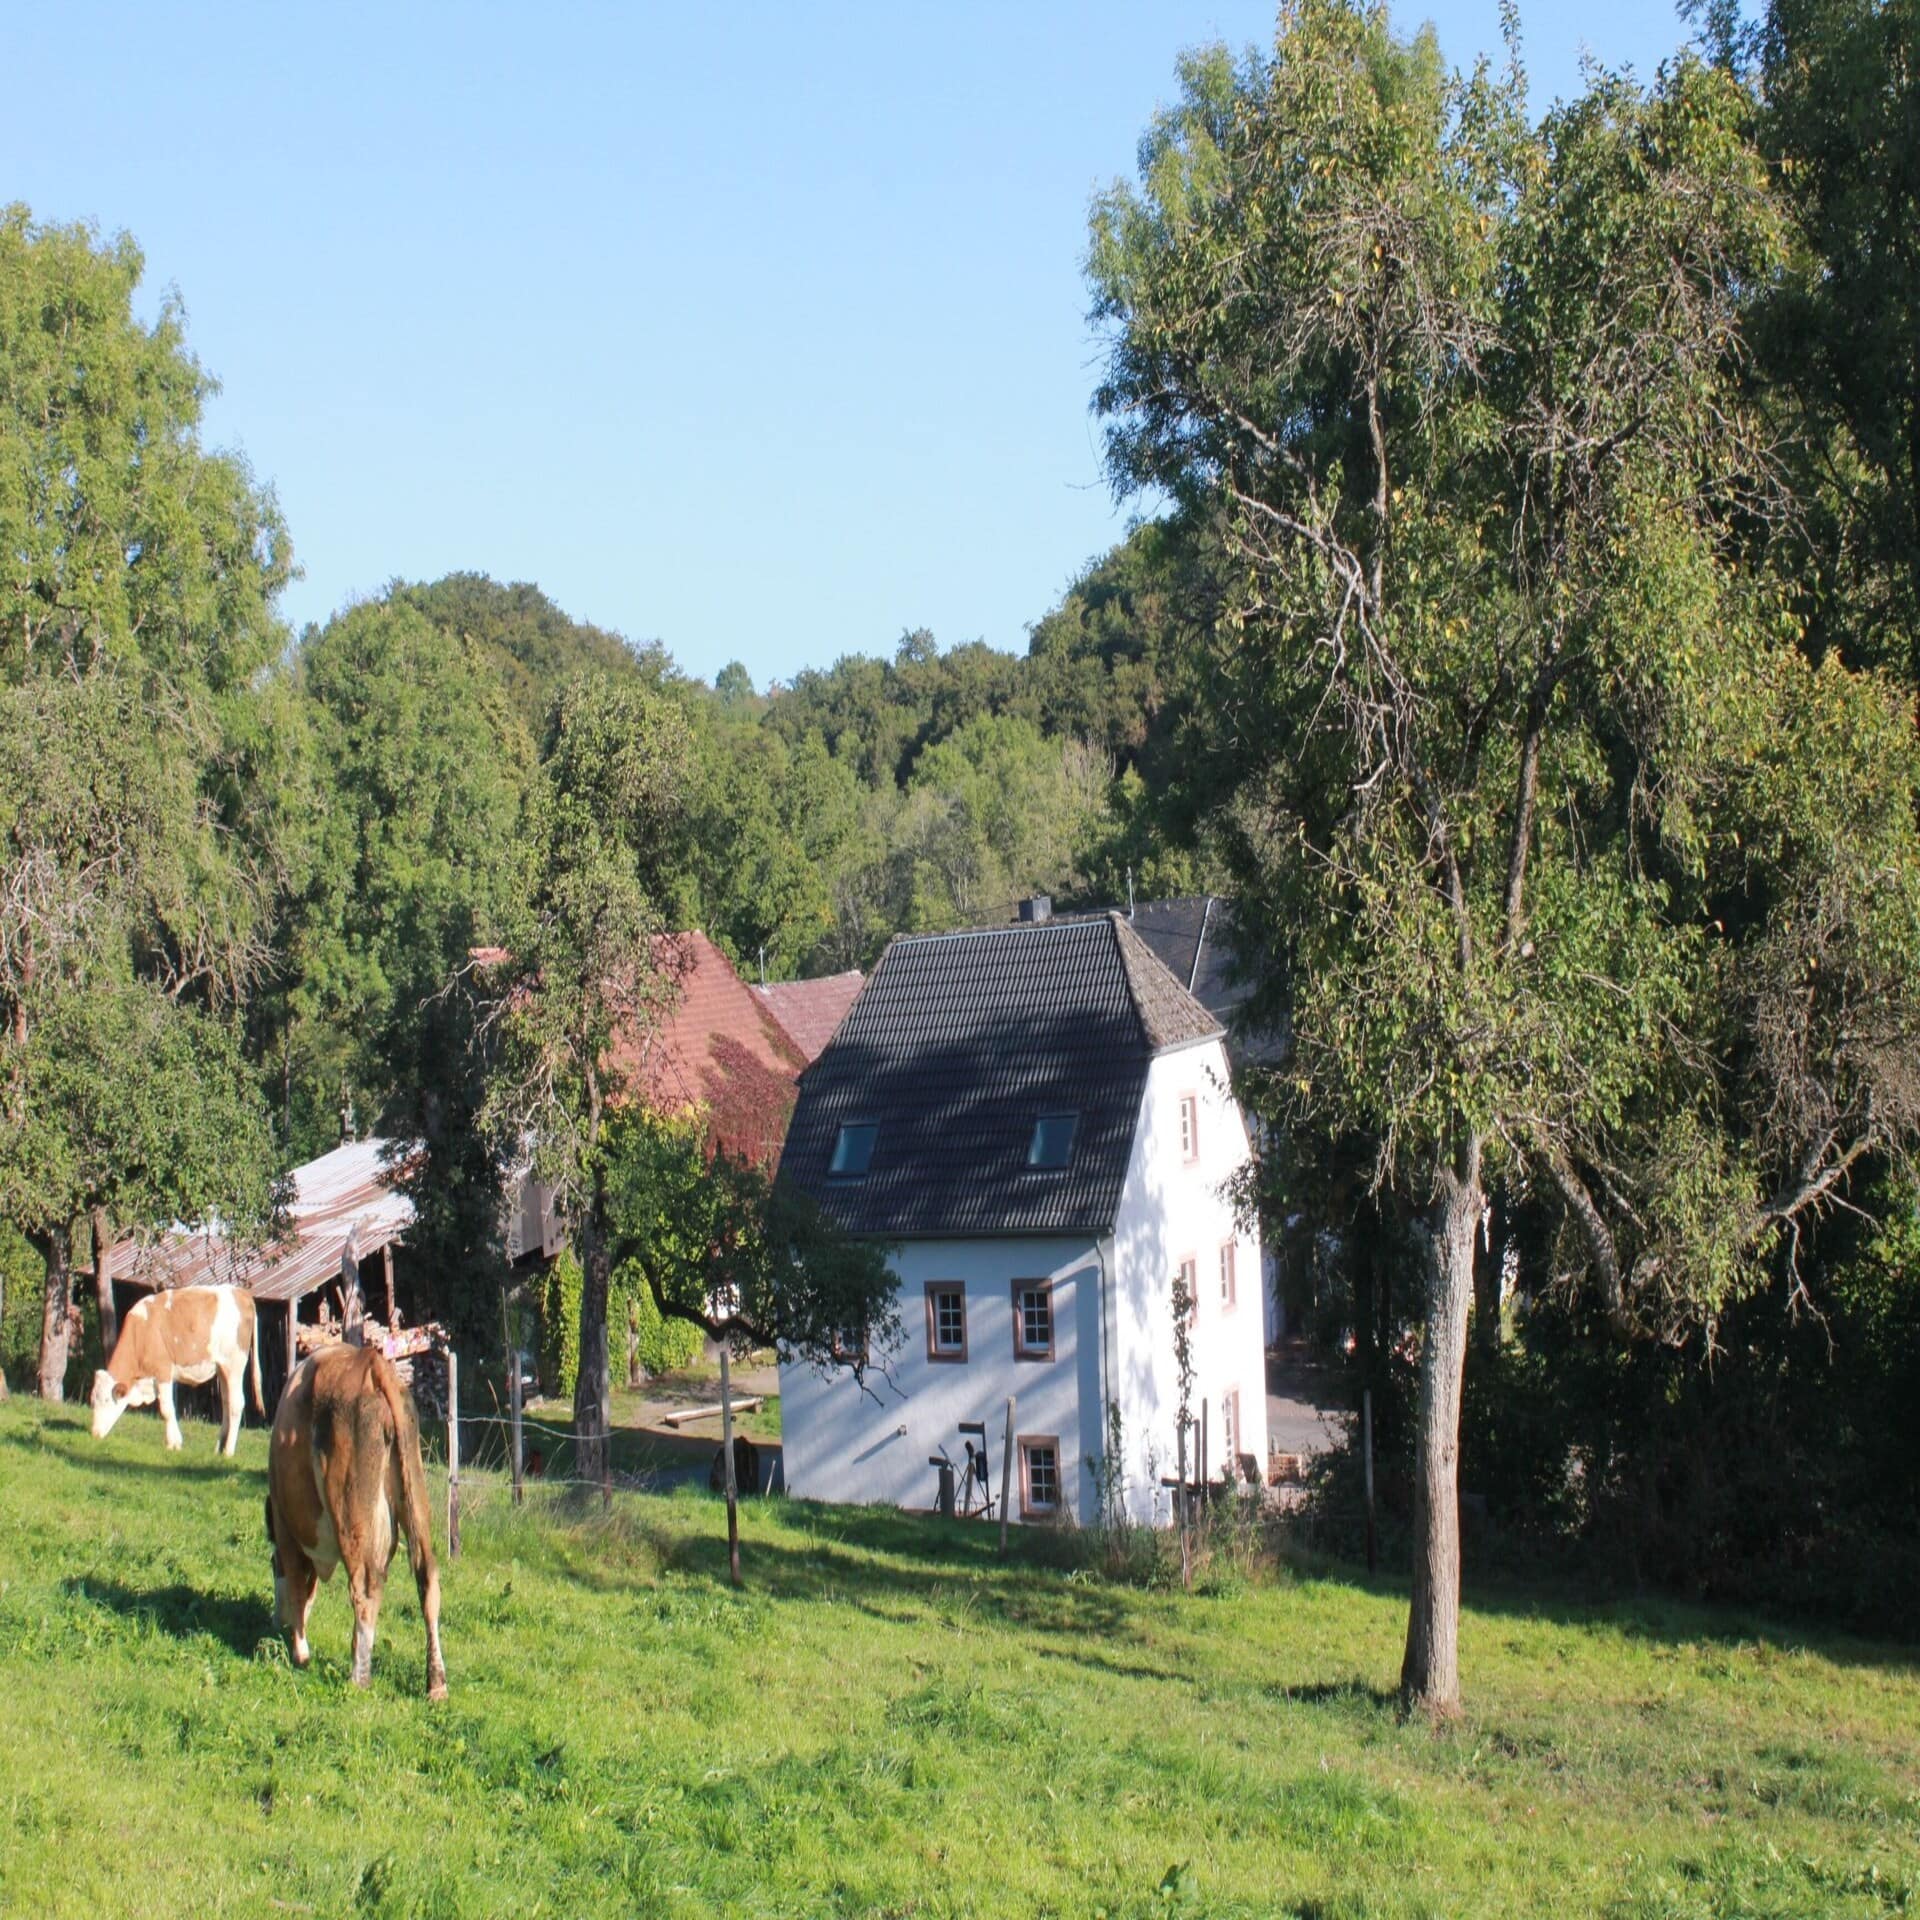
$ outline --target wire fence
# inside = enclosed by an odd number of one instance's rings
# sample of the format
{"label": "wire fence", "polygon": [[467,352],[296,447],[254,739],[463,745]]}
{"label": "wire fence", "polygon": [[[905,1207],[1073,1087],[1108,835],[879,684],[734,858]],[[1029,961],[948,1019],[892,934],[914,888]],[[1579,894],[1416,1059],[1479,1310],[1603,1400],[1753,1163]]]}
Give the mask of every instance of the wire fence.
{"label": "wire fence", "polygon": [[[632,1429],[604,1427],[599,1437],[599,1472],[582,1467],[579,1430],[529,1415],[515,1403],[511,1413],[459,1411],[456,1426],[441,1418],[422,1421],[421,1442],[436,1508],[443,1518],[449,1558],[458,1556],[460,1525],[480,1513],[529,1508],[575,1524],[597,1510],[611,1515],[616,1496],[658,1492],[668,1485],[717,1486],[722,1451],[717,1440],[709,1459],[702,1438],[686,1435],[670,1440]],[[742,1496],[761,1496],[779,1489],[779,1454],[769,1450],[754,1475],[737,1483]],[[457,1398],[457,1360],[449,1372]]]}

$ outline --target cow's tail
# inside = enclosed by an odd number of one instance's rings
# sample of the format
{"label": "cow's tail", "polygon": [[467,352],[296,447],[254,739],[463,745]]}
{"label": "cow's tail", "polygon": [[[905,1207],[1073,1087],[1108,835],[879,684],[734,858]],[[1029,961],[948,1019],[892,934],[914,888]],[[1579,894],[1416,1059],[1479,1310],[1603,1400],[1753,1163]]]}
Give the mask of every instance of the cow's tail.
{"label": "cow's tail", "polygon": [[412,1397],[387,1356],[375,1350],[372,1354],[372,1376],[390,1411],[398,1457],[403,1527],[426,1627],[428,1699],[443,1700],[447,1697],[447,1680],[439,1633],[440,1596],[438,1572],[432,1551],[430,1508],[421,1453],[417,1419]]}
{"label": "cow's tail", "polygon": [[417,1418],[412,1396],[385,1355],[375,1351],[371,1354],[373,1377],[388,1406],[392,1418],[399,1466],[403,1506],[401,1521],[408,1540],[409,1555],[417,1581],[423,1581],[432,1568],[431,1511],[422,1460]]}
{"label": "cow's tail", "polygon": [[251,1391],[256,1413],[264,1419],[266,1415],[262,1383],[258,1303],[249,1296],[250,1312],[250,1353],[249,1358]]}

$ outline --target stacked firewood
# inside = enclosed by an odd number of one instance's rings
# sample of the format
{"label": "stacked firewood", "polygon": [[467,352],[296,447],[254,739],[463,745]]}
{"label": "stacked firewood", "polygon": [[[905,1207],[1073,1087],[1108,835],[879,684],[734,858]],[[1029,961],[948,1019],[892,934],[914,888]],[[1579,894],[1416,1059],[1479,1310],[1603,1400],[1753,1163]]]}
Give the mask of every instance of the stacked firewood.
{"label": "stacked firewood", "polygon": [[[360,1324],[361,1344],[381,1349],[394,1363],[396,1372],[412,1391],[420,1413],[429,1418],[444,1418],[446,1406],[446,1330],[439,1322],[393,1328],[369,1315]],[[302,1357],[328,1346],[340,1344],[345,1338],[344,1323],[330,1316],[317,1324],[299,1324],[296,1335],[298,1352]]]}

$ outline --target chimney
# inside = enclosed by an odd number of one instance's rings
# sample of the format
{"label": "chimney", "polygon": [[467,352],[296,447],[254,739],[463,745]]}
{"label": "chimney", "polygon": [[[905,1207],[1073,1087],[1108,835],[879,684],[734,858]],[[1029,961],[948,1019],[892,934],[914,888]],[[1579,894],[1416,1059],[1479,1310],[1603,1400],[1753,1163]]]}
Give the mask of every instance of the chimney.
{"label": "chimney", "polygon": [[1041,923],[1050,920],[1052,912],[1052,903],[1049,895],[1036,894],[1019,902],[1019,920],[1028,923]]}

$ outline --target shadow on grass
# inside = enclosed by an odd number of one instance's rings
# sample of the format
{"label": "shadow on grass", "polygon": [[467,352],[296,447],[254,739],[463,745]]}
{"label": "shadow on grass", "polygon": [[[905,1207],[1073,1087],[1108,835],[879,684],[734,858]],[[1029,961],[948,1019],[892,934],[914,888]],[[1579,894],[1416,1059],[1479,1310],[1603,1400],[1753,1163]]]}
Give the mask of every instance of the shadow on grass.
{"label": "shadow on grass", "polygon": [[[1766,1614],[1755,1608],[1615,1587],[1580,1587],[1577,1576],[1556,1566],[1530,1578],[1505,1568],[1474,1578],[1470,1561],[1462,1589],[1462,1612],[1486,1621],[1507,1620],[1574,1630],[1612,1632],[1629,1641],[1670,1648],[1698,1645],[1735,1652],[1764,1646],[1778,1653],[1808,1652],[1841,1667],[1910,1671],[1920,1667],[1920,1646],[1875,1638],[1845,1628]],[[1371,1576],[1361,1569],[1321,1553],[1287,1553],[1281,1557],[1296,1575],[1405,1605],[1410,1583],[1396,1568]]]}
{"label": "shadow on grass", "polygon": [[[961,1602],[978,1623],[1082,1640],[1108,1639],[1125,1632],[1132,1596],[1094,1576],[1066,1577],[1079,1563],[1070,1537],[1015,1530],[1006,1560],[998,1557],[998,1529],[877,1508],[837,1508],[781,1500],[777,1532],[752,1531],[742,1540],[744,1598],[839,1604],[894,1626]],[[616,1500],[612,1516],[602,1517],[596,1495],[549,1506],[550,1516],[579,1530],[551,1562],[554,1573],[593,1592],[632,1593],[656,1589],[661,1575],[677,1575],[725,1588],[728,1576],[724,1507],[719,1500],[683,1495],[668,1513]]]}
{"label": "shadow on grass", "polygon": [[217,1430],[210,1429],[207,1454],[197,1459],[187,1451],[167,1454],[156,1430],[153,1458],[128,1457],[124,1450],[107,1451],[82,1427],[59,1426],[30,1433],[0,1432],[0,1445],[40,1456],[54,1456],[77,1468],[114,1474],[132,1473],[153,1474],[197,1480],[232,1480],[261,1473],[257,1466],[217,1454]]}
{"label": "shadow on grass", "polygon": [[148,1589],[131,1588],[116,1582],[73,1578],[61,1583],[64,1594],[75,1602],[99,1606],[127,1620],[146,1625],[174,1639],[188,1641],[211,1635],[237,1655],[246,1656],[274,1631],[271,1605],[258,1597],[239,1598],[206,1593],[177,1582]]}

